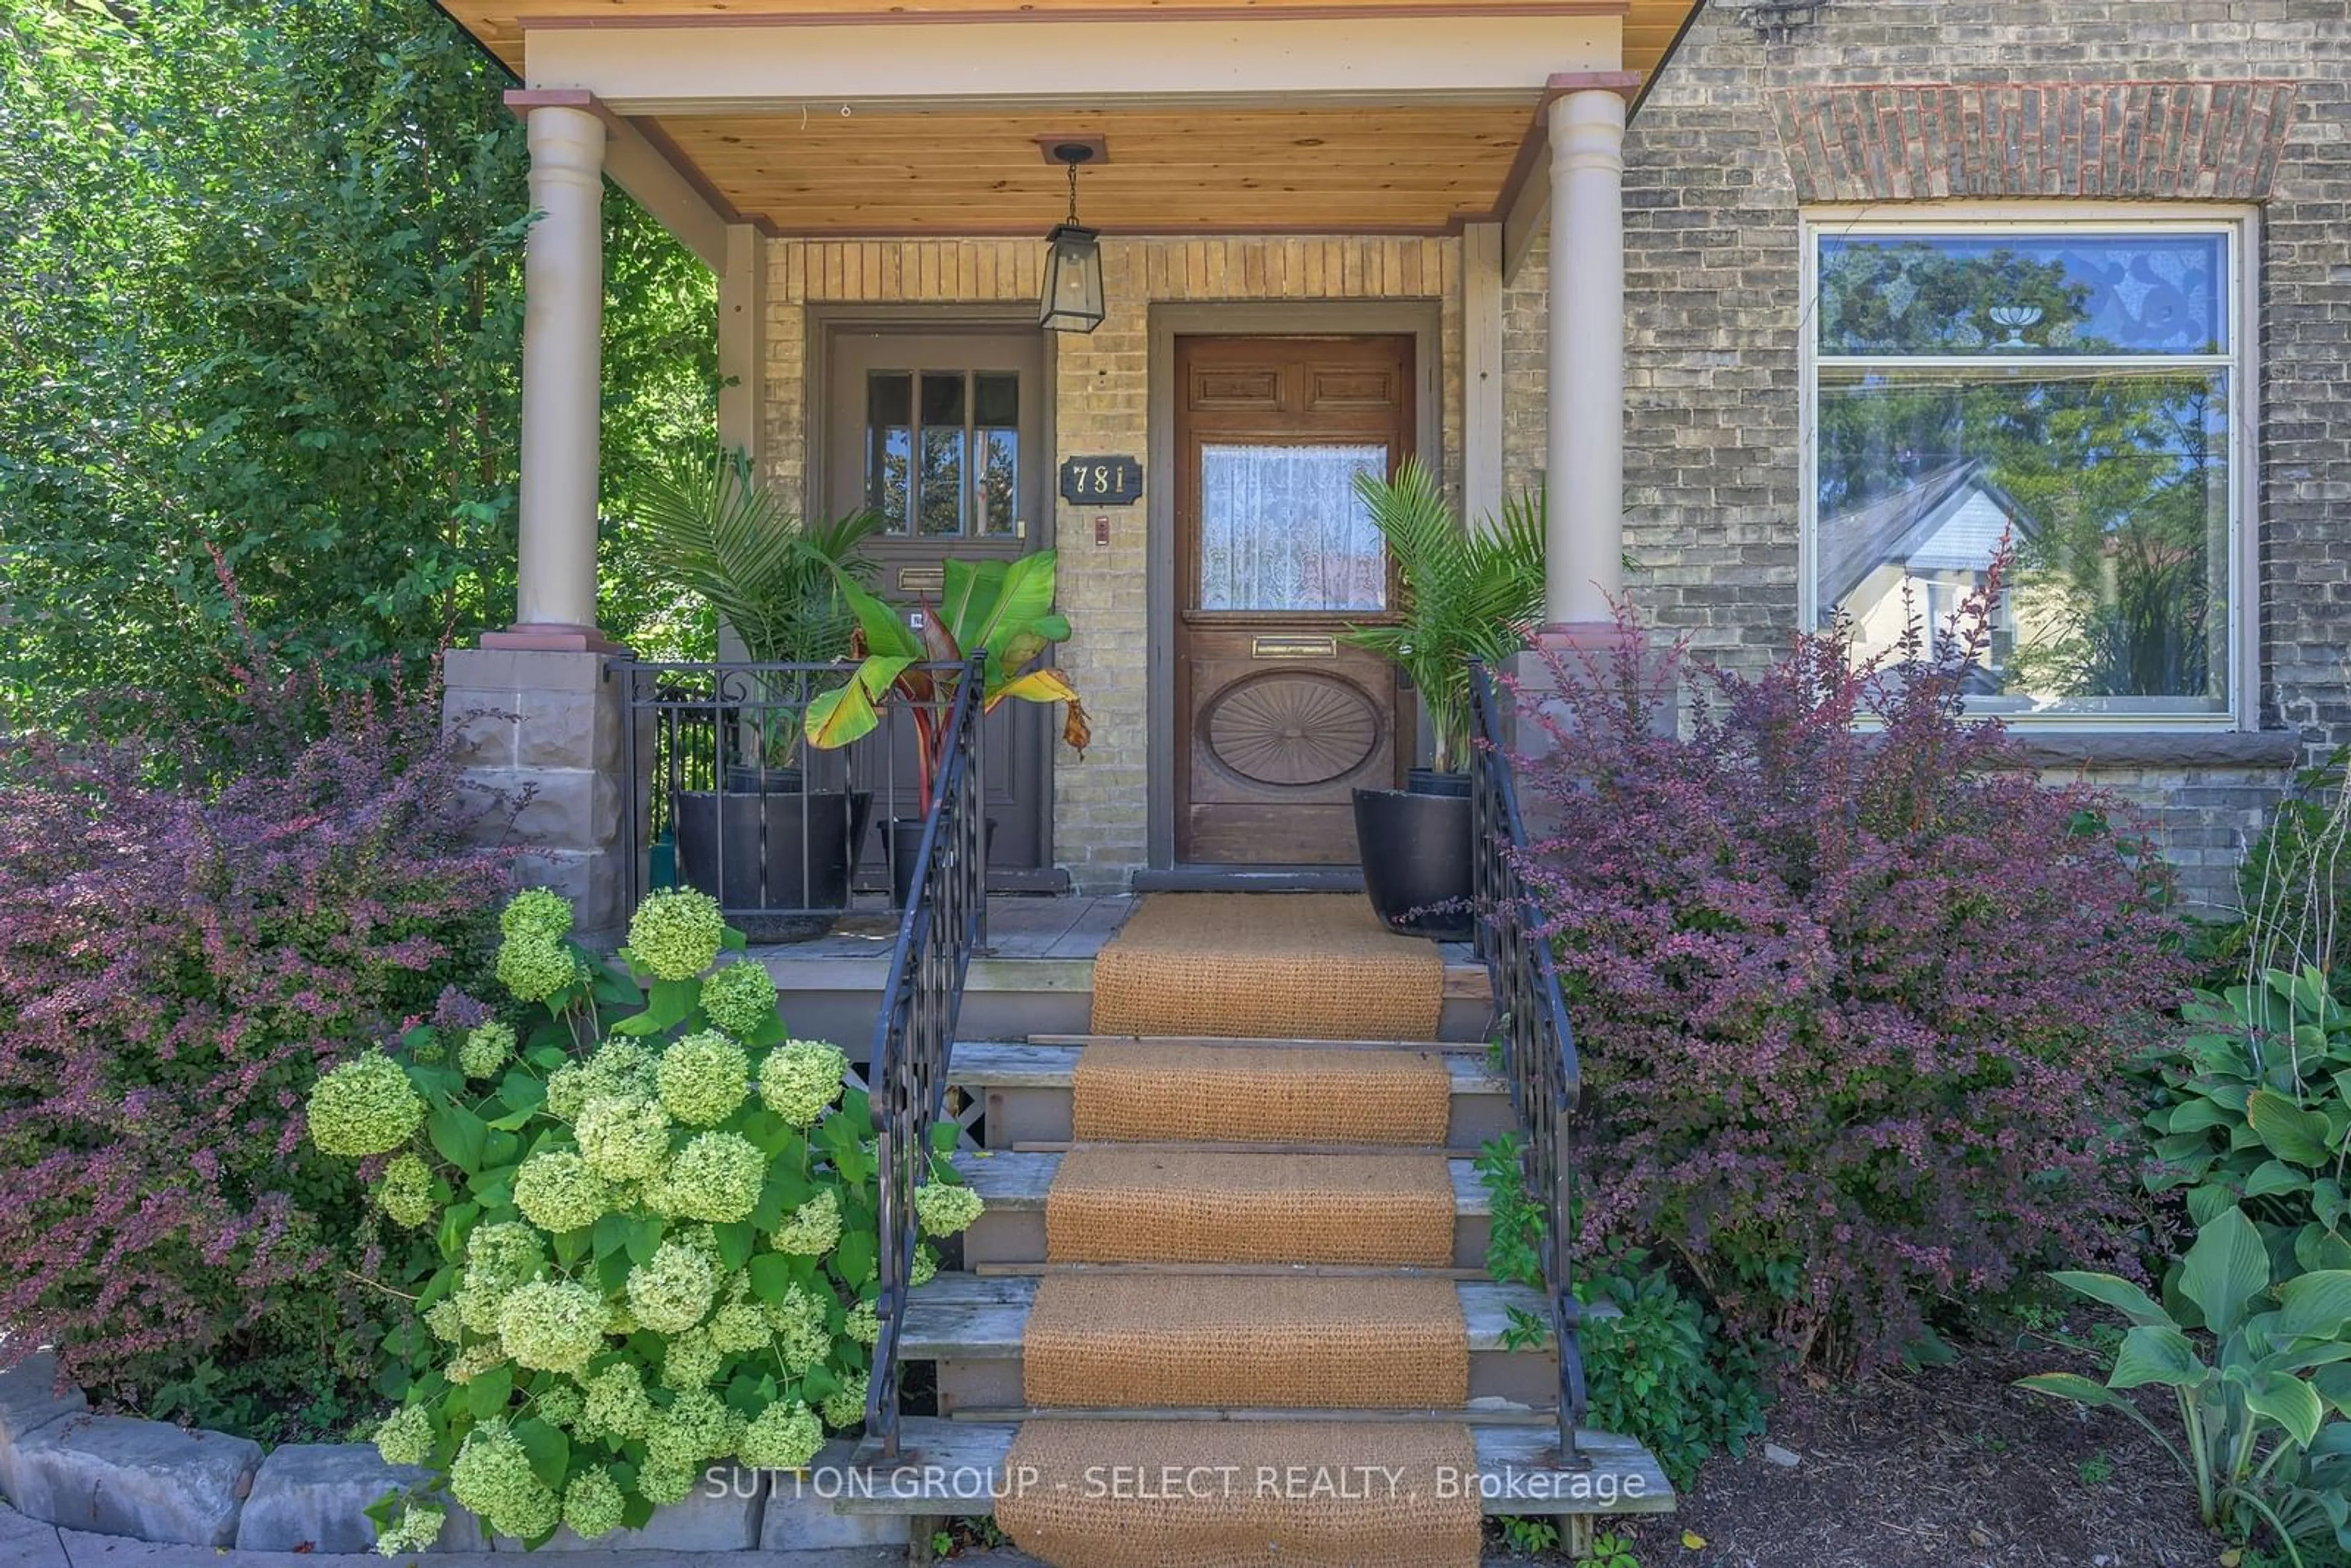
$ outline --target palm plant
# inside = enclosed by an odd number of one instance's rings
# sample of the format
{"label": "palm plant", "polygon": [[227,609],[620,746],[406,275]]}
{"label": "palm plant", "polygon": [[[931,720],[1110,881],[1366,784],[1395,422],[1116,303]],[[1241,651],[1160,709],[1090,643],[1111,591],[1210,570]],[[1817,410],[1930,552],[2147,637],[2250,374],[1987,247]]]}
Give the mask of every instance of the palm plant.
{"label": "palm plant", "polygon": [[1543,605],[1544,517],[1541,498],[1528,494],[1505,503],[1500,517],[1483,528],[1465,528],[1420,460],[1407,459],[1390,481],[1367,474],[1357,476],[1357,489],[1402,576],[1405,592],[1400,621],[1352,627],[1344,640],[1386,657],[1403,671],[1416,690],[1434,733],[1434,769],[1457,772],[1466,765],[1469,744],[1469,673],[1472,661],[1497,664],[1525,647]]}
{"label": "palm plant", "polygon": [[[711,464],[677,466],[646,484],[637,509],[653,560],[684,588],[703,598],[735,632],[752,662],[829,664],[847,657],[858,622],[843,584],[853,584],[870,571],[862,547],[884,526],[879,514],[863,509],[828,522],[804,522],[774,491],[753,476],[747,455],[739,450],[720,453]],[[746,726],[747,737],[767,763],[781,767],[799,744],[799,703],[762,704],[758,722]],[[804,690],[797,676],[784,675],[781,682]]]}

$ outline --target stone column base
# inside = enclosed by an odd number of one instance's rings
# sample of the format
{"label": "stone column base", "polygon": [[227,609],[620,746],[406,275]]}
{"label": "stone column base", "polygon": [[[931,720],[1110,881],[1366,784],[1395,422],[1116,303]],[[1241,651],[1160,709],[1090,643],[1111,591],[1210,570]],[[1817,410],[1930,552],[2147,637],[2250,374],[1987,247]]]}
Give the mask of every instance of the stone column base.
{"label": "stone column base", "polygon": [[[612,651],[507,644],[452,651],[444,666],[444,727],[454,738],[469,783],[490,806],[477,830],[482,841],[521,848],[517,876],[527,884],[549,886],[574,901],[576,937],[589,946],[615,946],[626,926],[632,879],[627,827],[633,814],[642,855],[647,802],[629,800],[624,746],[632,740],[623,686]],[[652,728],[648,718],[635,727],[641,779],[651,779]]]}

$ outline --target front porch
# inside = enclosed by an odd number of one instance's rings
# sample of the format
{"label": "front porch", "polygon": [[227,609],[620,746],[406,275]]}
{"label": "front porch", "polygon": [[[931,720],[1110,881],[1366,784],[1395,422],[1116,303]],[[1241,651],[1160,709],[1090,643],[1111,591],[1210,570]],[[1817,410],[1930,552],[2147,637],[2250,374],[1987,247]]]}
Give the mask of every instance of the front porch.
{"label": "front porch", "polygon": [[[636,6],[622,24],[509,3],[454,7],[525,79],[509,101],[529,120],[539,219],[530,235],[519,604],[515,624],[452,660],[452,685],[530,714],[532,685],[579,690],[611,652],[595,623],[599,175],[609,173],[709,263],[720,278],[721,439],[805,517],[877,504],[892,519],[875,551],[883,593],[910,605],[935,591],[938,561],[1054,549],[1072,635],[1056,660],[1087,697],[1096,739],[1084,757],[1040,743],[1018,809],[1036,816],[1033,847],[998,873],[1056,873],[1082,894],[1193,884],[1271,866],[1343,883],[1353,859],[1348,788],[1396,782],[1419,756],[1414,708],[1378,669],[1351,667],[1332,633],[1388,607],[1380,591],[1247,599],[1200,580],[1201,486],[1221,450],[1369,450],[1429,463],[1451,501],[1474,519],[1524,489],[1548,495],[1551,632],[1597,631],[1621,582],[1623,487],[1622,141],[1627,110],[1689,8],[1667,0],[1485,0],[1447,10],[1372,5],[1335,27],[1307,5],[1179,13],[1113,5],[1041,16],[957,5],[880,24],[796,4],[723,24],[696,5]],[[1099,238],[1104,319],[1092,333],[1035,332],[1047,229],[1070,198],[1050,149],[1078,141],[1095,151],[1076,183],[1080,214]],[[1343,340],[1399,345],[1386,403],[1360,402],[1361,375],[1268,360],[1260,413],[1231,400],[1259,371],[1242,364],[1214,395],[1180,378],[1185,344],[1324,343]],[[625,848],[618,798],[608,810],[526,814],[542,864],[609,927]],[[503,783],[577,789],[613,755],[564,758],[561,737],[505,754]],[[1113,455],[1140,464],[1141,493],[1104,504],[1053,483],[1065,459]],[[1253,770],[1235,746],[1301,706],[1313,758]],[[947,513],[914,495],[938,460],[957,464]],[[880,452],[923,444],[923,475],[893,480]],[[984,339],[1013,358],[967,352]]]}

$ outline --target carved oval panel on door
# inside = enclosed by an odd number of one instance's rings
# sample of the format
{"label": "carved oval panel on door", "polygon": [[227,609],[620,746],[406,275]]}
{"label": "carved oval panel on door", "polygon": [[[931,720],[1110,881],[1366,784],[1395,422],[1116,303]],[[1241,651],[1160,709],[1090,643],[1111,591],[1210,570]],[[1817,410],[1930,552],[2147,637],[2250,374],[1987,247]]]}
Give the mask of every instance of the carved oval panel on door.
{"label": "carved oval panel on door", "polygon": [[1328,784],[1361,768],[1379,749],[1383,718],[1368,696],[1354,683],[1313,670],[1268,672],[1233,684],[1212,698],[1202,725],[1211,758],[1236,776],[1263,787],[1302,788]]}

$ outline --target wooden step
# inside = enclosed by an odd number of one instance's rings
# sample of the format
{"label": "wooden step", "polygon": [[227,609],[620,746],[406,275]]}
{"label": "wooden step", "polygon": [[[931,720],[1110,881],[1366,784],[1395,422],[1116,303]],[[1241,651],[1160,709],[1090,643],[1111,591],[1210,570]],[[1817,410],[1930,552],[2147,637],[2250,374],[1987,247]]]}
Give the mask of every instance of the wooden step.
{"label": "wooden step", "polygon": [[[1556,1430],[1549,1424],[1476,1426],[1479,1486],[1485,1513],[1516,1515],[1633,1514],[1671,1512],[1675,1495],[1654,1457],[1634,1439],[1603,1432],[1579,1431],[1578,1448],[1585,1468],[1569,1471],[1555,1468]],[[949,1516],[987,1514],[1006,1484],[1005,1463],[1018,1427],[1011,1423],[959,1421],[933,1417],[902,1419],[902,1458],[897,1468],[808,1478],[806,1483],[842,1513]]]}
{"label": "wooden step", "polygon": [[[949,1271],[913,1293],[900,1345],[903,1356],[937,1361],[941,1414],[1014,1407],[1022,1405],[1021,1355],[1027,1321],[1040,1282],[1036,1277],[987,1277]],[[1556,1409],[1558,1361],[1550,1344],[1548,1301],[1539,1291],[1483,1280],[1456,1283],[1469,1342],[1469,1396],[1495,1414]],[[1513,1350],[1504,1344],[1513,1306],[1534,1316],[1545,1328],[1541,1343]]]}
{"label": "wooden step", "polygon": [[[948,1073],[949,1082],[980,1098],[985,1111],[985,1145],[1008,1151],[1022,1145],[1067,1144],[1072,1136],[1072,1082],[1083,1045],[966,1040],[954,1045]],[[1515,1128],[1507,1083],[1489,1071],[1483,1053],[1404,1042],[1347,1042],[1333,1049],[1426,1051],[1437,1048],[1452,1079],[1452,1103],[1446,1140],[1447,1148],[1470,1152]],[[1115,1043],[1212,1045],[1220,1049],[1295,1049],[1307,1042],[1219,1040],[1208,1041],[1139,1040]]]}
{"label": "wooden step", "polygon": [[[986,1210],[964,1235],[964,1258],[967,1268],[1011,1263],[1041,1263],[1046,1258],[1045,1210],[1047,1196],[1063,1156],[1057,1153],[960,1151],[954,1156],[956,1167],[986,1203]],[[1455,1197],[1453,1267],[1472,1270],[1484,1269],[1491,1206],[1469,1158],[1447,1160]]]}

